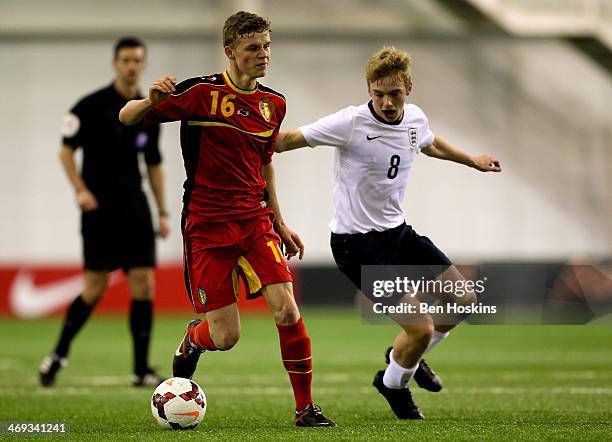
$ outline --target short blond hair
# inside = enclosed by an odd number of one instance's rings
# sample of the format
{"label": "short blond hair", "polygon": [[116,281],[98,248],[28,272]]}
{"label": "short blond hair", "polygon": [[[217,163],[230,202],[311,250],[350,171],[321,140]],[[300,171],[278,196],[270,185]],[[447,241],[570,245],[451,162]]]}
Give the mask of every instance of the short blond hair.
{"label": "short blond hair", "polygon": [[411,80],[411,57],[407,52],[399,50],[393,46],[385,46],[370,57],[365,67],[365,71],[368,88],[369,89],[371,84],[379,81],[384,78],[390,77],[400,79],[403,83],[408,91]]}

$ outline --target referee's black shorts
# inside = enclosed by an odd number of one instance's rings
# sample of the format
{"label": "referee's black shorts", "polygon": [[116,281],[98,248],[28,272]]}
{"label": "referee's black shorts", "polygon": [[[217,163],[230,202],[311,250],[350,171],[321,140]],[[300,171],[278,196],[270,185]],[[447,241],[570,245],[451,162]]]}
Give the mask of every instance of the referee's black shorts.
{"label": "referee's black shorts", "polygon": [[125,271],[137,267],[154,267],[156,263],[155,238],[150,210],[144,192],[136,192],[111,200],[104,201],[99,199],[99,209],[89,212],[82,212],[81,227],[83,242],[84,266],[86,270],[99,271],[110,271],[121,268]]}
{"label": "referee's black shorts", "polygon": [[347,234],[338,234],[332,233],[330,241],[333,255],[339,270],[348,277],[357,288],[362,289],[361,266],[370,265],[387,265],[433,266],[439,269],[445,269],[452,264],[450,260],[428,237],[420,235],[408,225],[403,223],[396,227],[382,232],[374,231],[365,233]]}

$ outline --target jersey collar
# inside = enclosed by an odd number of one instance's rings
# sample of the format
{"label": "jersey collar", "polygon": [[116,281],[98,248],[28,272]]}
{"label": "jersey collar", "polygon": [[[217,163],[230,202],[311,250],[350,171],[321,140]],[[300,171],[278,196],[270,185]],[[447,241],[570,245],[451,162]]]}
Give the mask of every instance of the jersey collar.
{"label": "jersey collar", "polygon": [[225,80],[227,85],[228,85],[235,91],[241,94],[251,94],[255,93],[258,89],[258,83],[256,83],[255,88],[250,90],[242,89],[235,85],[232,81],[227,71],[223,71],[223,76]]}
{"label": "jersey collar", "polygon": [[393,125],[393,126],[401,124],[402,120],[403,120],[404,114],[403,114],[401,119],[397,121],[391,122],[389,122],[380,117],[375,111],[373,107],[373,106],[371,99],[368,103],[368,107],[371,112],[371,113],[376,120],[384,124],[389,125]]}

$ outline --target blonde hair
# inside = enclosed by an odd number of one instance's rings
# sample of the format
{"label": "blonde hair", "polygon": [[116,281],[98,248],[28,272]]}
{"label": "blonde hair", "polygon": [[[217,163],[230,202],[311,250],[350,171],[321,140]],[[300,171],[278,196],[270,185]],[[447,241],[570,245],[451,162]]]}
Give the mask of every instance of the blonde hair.
{"label": "blonde hair", "polygon": [[369,89],[371,84],[379,81],[384,78],[390,77],[400,79],[403,83],[408,91],[411,80],[411,69],[410,71],[411,57],[407,52],[399,50],[393,46],[385,46],[370,57],[365,67],[365,71],[368,88]]}

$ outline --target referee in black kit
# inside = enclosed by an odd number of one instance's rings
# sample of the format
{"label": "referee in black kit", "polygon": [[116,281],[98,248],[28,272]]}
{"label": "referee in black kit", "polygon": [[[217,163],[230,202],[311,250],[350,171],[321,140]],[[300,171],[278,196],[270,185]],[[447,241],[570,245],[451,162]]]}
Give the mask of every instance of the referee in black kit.
{"label": "referee in black kit", "polygon": [[[106,290],[110,271],[120,268],[127,274],[132,298],[129,321],[134,350],[134,367],[133,386],[155,386],[163,380],[148,364],[148,355],[152,322],[153,269],[156,263],[154,233],[151,213],[141,185],[141,175],[139,169],[139,153],[143,153],[159,214],[159,234],[163,239],[169,234],[168,219],[164,193],[164,178],[158,146],[159,126],[126,126],[118,121],[119,110],[131,99],[141,98],[138,88],[140,76],[146,66],[146,47],[140,39],[125,37],[115,43],[113,64],[116,74],[113,83],[81,99],[65,118],[62,129],[63,143],[60,154],[61,163],[75,192],[77,203],[82,212],[81,227],[83,242],[85,277],[85,287],[68,308],[59,340],[52,353],[44,359],[39,369],[39,378],[42,385],[48,387],[52,386],[60,369],[67,366],[67,357],[71,342],[89,317],[93,309]],[[74,156],[78,147],[83,149],[82,170],[78,172]]]}

